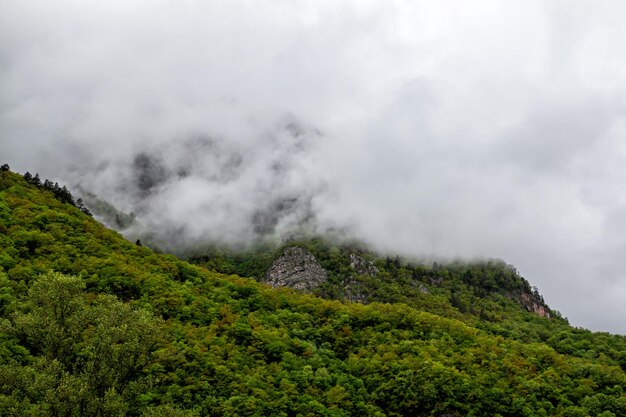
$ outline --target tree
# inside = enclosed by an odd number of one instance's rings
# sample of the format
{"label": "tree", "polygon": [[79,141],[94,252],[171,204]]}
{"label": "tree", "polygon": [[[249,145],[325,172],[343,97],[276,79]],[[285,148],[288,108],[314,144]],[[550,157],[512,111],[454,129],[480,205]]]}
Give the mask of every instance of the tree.
{"label": "tree", "polygon": [[85,285],[81,278],[50,272],[39,277],[33,284],[24,303],[9,323],[2,326],[21,339],[35,357],[30,366],[7,365],[0,368],[0,397],[0,414],[4,415],[3,407],[9,404],[23,411],[27,406],[32,409],[31,414],[45,416],[79,416],[83,415],[112,416],[124,415],[132,410],[136,402],[147,386],[143,381],[147,378],[146,371],[148,366],[158,361],[157,351],[165,339],[162,320],[155,318],[150,312],[134,308],[110,295],[101,295],[91,299],[84,291]]}
{"label": "tree", "polygon": [[41,187],[41,181],[40,177],[38,173],[37,172],[33,178],[32,177],[31,183],[36,186],[39,187]]}
{"label": "tree", "polygon": [[93,217],[92,213],[90,211],[85,205],[82,199],[80,198],[78,199],[77,199],[75,204],[78,209],[85,214],[91,217]]}
{"label": "tree", "polygon": [[22,308],[22,312],[14,318],[14,324],[33,352],[41,355],[51,360],[56,359],[64,362],[68,368],[75,362],[74,344],[80,342],[80,333],[85,325],[84,318],[85,306],[84,291],[85,285],[80,278],[65,275],[53,272],[41,276],[34,282],[28,293],[28,297]]}

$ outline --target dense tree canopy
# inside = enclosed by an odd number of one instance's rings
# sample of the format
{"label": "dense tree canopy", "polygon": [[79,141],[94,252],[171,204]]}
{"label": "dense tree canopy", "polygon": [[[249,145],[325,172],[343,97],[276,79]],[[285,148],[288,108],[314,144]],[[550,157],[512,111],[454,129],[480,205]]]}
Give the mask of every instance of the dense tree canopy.
{"label": "dense tree canopy", "polygon": [[[427,265],[409,264],[399,259],[368,258],[380,272],[375,276],[356,277],[368,294],[368,304],[342,302],[342,249],[319,242],[309,244],[331,275],[326,286],[317,294],[338,299],[331,300],[285,288],[272,289],[251,279],[209,271],[125,240],[46,188],[35,185],[4,169],[0,174],[0,415],[33,416],[87,415],[172,416],[211,415],[236,416],[621,416],[626,415],[626,338],[572,328],[563,320],[542,318],[526,310],[511,294],[527,289],[514,270],[502,263]],[[217,256],[205,261],[258,272],[275,256],[270,253],[236,263]]]}

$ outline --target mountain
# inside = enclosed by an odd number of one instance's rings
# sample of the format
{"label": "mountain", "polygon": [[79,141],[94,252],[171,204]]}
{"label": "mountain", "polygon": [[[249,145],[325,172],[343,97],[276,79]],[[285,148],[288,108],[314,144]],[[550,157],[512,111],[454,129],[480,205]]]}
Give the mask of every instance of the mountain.
{"label": "mountain", "polygon": [[[53,416],[182,416],[205,415],[242,416],[626,416],[626,337],[571,328],[514,269],[501,261],[426,265],[378,255],[356,245],[334,244],[317,238],[238,253],[209,249],[190,257],[198,266],[125,240],[121,235],[102,226],[68,196],[27,180],[3,166],[0,172],[0,412],[1,416]],[[316,276],[315,283],[299,290],[282,285],[303,282],[302,273]],[[253,276],[263,282],[215,271]]]}
{"label": "mountain", "polygon": [[187,255],[189,261],[213,271],[251,277],[274,286],[302,287],[301,281],[318,283],[307,290],[320,297],[367,304],[372,302],[391,303],[402,303],[417,309],[461,321],[495,336],[503,336],[523,342],[543,342],[561,353],[580,357],[595,358],[606,354],[620,364],[626,365],[623,349],[610,348],[603,350],[604,342],[598,342],[603,338],[623,341],[623,337],[572,328],[559,312],[550,308],[538,291],[510,265],[500,260],[491,260],[471,262],[425,263],[377,253],[358,242],[338,242],[318,237],[305,239],[299,238],[278,246],[264,245],[245,251],[233,251],[226,248],[207,247],[198,253]]}

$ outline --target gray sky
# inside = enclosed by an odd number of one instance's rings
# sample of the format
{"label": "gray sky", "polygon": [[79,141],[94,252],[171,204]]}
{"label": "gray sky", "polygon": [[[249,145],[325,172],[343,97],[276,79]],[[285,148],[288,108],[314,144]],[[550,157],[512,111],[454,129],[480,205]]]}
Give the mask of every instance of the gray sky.
{"label": "gray sky", "polygon": [[341,228],[384,249],[411,255],[454,258],[497,257],[514,265],[574,325],[626,334],[626,269],[621,262],[626,251],[626,26],[626,3],[619,1],[311,1],[21,0],[0,0],[0,162],[93,191],[127,211],[134,211],[146,226],[194,244],[209,238],[235,243],[268,228],[283,233],[304,217],[314,216],[316,229]]}

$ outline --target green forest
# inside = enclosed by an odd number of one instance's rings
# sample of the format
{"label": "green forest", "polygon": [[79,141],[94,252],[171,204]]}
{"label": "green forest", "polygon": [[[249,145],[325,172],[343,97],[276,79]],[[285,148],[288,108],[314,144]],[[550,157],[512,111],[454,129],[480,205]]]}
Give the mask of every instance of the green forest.
{"label": "green forest", "polygon": [[[96,221],[82,202],[75,201],[65,187],[14,173],[5,164],[0,171],[0,416],[314,416],[509,416],[626,417],[626,337],[571,327],[514,268],[502,261],[427,263],[374,252],[355,242],[337,242],[319,237],[289,241],[280,246],[262,245],[240,252],[207,246],[181,259],[131,242]],[[286,287],[274,288],[262,282],[268,269],[289,247],[302,247],[315,256],[328,275],[326,281],[309,293]],[[365,267],[355,269],[355,258]]]}

